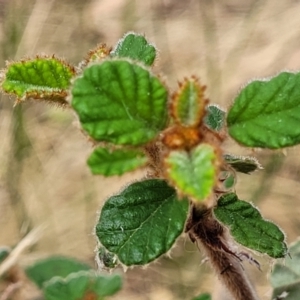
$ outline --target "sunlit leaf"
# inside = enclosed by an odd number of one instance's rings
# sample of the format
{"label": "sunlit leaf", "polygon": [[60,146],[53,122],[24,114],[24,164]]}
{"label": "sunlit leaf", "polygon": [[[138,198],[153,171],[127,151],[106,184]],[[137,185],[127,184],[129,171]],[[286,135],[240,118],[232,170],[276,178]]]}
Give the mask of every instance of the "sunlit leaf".
{"label": "sunlit leaf", "polygon": [[87,131],[90,136],[99,141],[106,141],[116,144],[139,145],[145,144],[157,136],[161,130],[165,128],[167,124],[167,91],[161,81],[147,70],[139,66],[126,61],[112,60],[114,61],[106,61],[101,64],[93,65],[85,69],[83,75],[75,80],[72,90],[73,97],[72,102],[72,106],[78,114],[83,128]]}
{"label": "sunlit leaf", "polygon": [[269,80],[255,80],[242,89],[240,93],[236,98],[228,113],[227,119],[228,131],[231,136],[238,142],[245,146],[276,149],[295,145],[300,143],[300,84],[300,73],[295,73],[283,72]]}

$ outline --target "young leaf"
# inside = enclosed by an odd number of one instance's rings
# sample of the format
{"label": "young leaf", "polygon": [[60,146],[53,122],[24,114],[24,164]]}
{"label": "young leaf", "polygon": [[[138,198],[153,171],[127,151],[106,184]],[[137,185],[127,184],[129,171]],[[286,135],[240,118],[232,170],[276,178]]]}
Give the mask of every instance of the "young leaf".
{"label": "young leaf", "polygon": [[144,36],[134,33],[128,33],[121,39],[120,39],[114,50],[110,53],[112,57],[127,58],[138,61],[142,62],[146,65],[151,66],[155,60],[156,54],[156,50],[153,45],[148,43]]}
{"label": "young leaf", "polygon": [[167,90],[158,78],[154,77],[149,71],[139,66],[126,61],[112,60],[114,61],[106,61],[101,64],[89,66],[85,69],[83,75],[75,80],[72,90],[73,97],[72,101],[72,105],[78,114],[83,127],[88,133],[92,137],[96,140],[110,142],[116,144],[137,145],[141,145],[146,143],[153,139],[167,125]]}
{"label": "young leaf", "polygon": [[54,57],[37,57],[34,59],[22,60],[22,61],[10,63],[7,67],[5,74],[5,79],[1,85],[3,91],[7,93],[16,95],[19,100],[25,100],[29,98],[40,99],[67,104],[66,98],[68,89],[70,84],[70,81],[75,74],[75,69],[63,61]]}
{"label": "young leaf", "polygon": [[189,152],[182,150],[177,150],[171,151],[165,159],[167,175],[170,180],[183,194],[188,196],[197,201],[204,201],[211,193],[216,181],[218,160],[217,154],[212,146],[208,144],[201,144],[194,148]]}
{"label": "young leaf", "polygon": [[180,83],[180,87],[178,91],[173,95],[172,104],[172,112],[173,116],[178,123],[184,126],[196,126],[200,123],[205,112],[205,106],[207,101],[204,97],[205,86],[201,86],[197,78],[193,77],[189,79],[185,79],[183,83]]}
{"label": "young leaf", "polygon": [[277,76],[269,80],[253,81],[244,88],[242,90],[235,100],[233,105],[230,109],[227,118],[228,131],[232,138],[233,138],[244,146],[276,149],[295,145],[300,143],[300,84],[300,73],[295,73],[282,72]]}
{"label": "young leaf", "polygon": [[175,189],[169,186],[164,180],[152,179],[139,182],[133,183],[118,195],[110,197],[104,205],[102,209],[99,221],[96,227],[96,234],[101,244],[110,252],[116,254],[120,262],[127,266],[136,265],[143,265],[149,263],[170,250],[170,249],[183,230],[188,211],[188,199],[178,200]]}
{"label": "young leaf", "polygon": [[223,223],[228,226],[233,237],[236,241],[244,246],[262,253],[264,253],[274,258],[279,258],[284,257],[287,253],[287,247],[284,234],[274,223],[263,219],[259,211],[254,206],[247,202],[238,199],[237,195],[233,193],[223,195],[218,201],[218,204],[214,211],[216,218]]}
{"label": "young leaf", "polygon": [[87,162],[93,174],[100,174],[106,176],[121,175],[127,172],[143,166],[148,161],[145,155],[142,151],[135,149],[118,149],[110,151],[106,148],[99,147],[95,149],[93,153],[90,156]]}
{"label": "young leaf", "polygon": [[67,300],[90,299],[97,299],[101,300],[105,297],[113,295],[121,289],[122,283],[120,275],[102,276],[97,274],[93,272],[86,272],[82,271],[80,272],[74,273],[65,278],[57,277],[53,278],[45,284],[43,289],[46,300]]}
{"label": "young leaf", "polygon": [[225,122],[225,112],[216,105],[208,105],[206,109],[206,114],[204,118],[204,122],[207,127],[211,129],[216,131],[220,131],[224,126]]}
{"label": "young leaf", "polygon": [[254,171],[258,169],[262,169],[262,167],[256,158],[247,156],[237,156],[229,154],[225,154],[223,157],[227,164],[228,164],[237,171],[242,173],[249,174]]}
{"label": "young leaf", "polygon": [[72,273],[77,272],[83,270],[88,270],[92,269],[88,265],[69,257],[57,256],[53,256],[48,258],[41,260],[30,266],[25,269],[26,274],[38,287],[42,288],[43,283],[49,280],[55,276],[65,277]]}
{"label": "young leaf", "polygon": [[299,240],[293,244],[289,248],[289,252],[290,256],[286,257],[285,261],[283,262],[276,263],[271,274],[271,283],[274,289],[272,299],[280,299],[279,296],[285,293],[286,297],[282,299],[291,300],[299,300],[300,290],[300,242]]}

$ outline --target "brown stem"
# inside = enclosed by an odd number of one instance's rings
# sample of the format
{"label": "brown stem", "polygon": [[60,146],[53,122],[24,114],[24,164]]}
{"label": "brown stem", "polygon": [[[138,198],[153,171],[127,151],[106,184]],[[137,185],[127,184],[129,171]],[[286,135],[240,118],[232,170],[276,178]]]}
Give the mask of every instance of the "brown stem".
{"label": "brown stem", "polygon": [[226,235],[227,233],[225,229],[214,217],[211,210],[204,207],[200,208],[193,205],[190,218],[186,226],[186,230],[189,234],[192,241],[197,243],[203,248],[218,276],[221,282],[225,285],[232,295],[234,300],[257,300],[259,299],[254,289],[250,283],[242,266],[240,256],[231,250]]}

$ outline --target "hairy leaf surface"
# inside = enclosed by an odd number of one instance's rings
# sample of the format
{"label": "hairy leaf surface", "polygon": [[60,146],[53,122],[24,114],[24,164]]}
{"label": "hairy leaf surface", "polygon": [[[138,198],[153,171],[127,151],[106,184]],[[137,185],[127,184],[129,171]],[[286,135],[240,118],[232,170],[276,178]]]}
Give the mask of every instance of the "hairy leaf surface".
{"label": "hairy leaf surface", "polygon": [[96,234],[101,244],[110,252],[116,254],[119,260],[124,264],[128,266],[133,265],[144,265],[154,260],[169,250],[183,230],[187,216],[188,208],[188,199],[178,200],[175,189],[169,186],[165,181],[157,179],[152,179],[139,182],[133,183],[118,195],[110,197],[103,206],[98,224],[96,226]]}
{"label": "hairy leaf surface", "polygon": [[236,241],[244,246],[268,255],[274,258],[279,258],[284,257],[287,253],[287,246],[285,242],[285,235],[275,224],[262,218],[260,212],[251,204],[245,201],[239,200],[236,194],[230,193],[231,194],[226,194],[219,199],[217,207],[214,209],[214,213],[218,220],[229,227],[230,232]]}
{"label": "hairy leaf surface", "polygon": [[72,101],[72,105],[78,115],[83,128],[87,131],[90,136],[99,141],[107,141],[115,144],[140,145],[147,143],[158,135],[160,131],[166,127],[167,121],[167,90],[158,78],[152,75],[148,70],[127,61],[112,60],[88,67],[84,71],[83,75],[75,80],[72,90],[73,97]]}
{"label": "hairy leaf surface", "polygon": [[278,76],[274,77],[269,80],[257,80],[252,82],[240,91],[228,113],[227,119],[228,131],[232,138],[243,145],[250,147],[256,147],[276,149],[295,145],[300,143],[300,84],[300,73],[281,72]]}

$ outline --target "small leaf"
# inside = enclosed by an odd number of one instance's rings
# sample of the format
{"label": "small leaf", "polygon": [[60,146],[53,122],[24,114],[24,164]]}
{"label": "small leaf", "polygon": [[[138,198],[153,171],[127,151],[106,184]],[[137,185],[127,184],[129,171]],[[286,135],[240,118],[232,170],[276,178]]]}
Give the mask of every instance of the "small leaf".
{"label": "small leaf", "polygon": [[147,161],[147,159],[145,155],[142,151],[134,149],[118,149],[111,151],[108,149],[99,147],[91,154],[88,160],[88,164],[93,174],[100,174],[106,176],[121,175],[136,168],[144,166]]}
{"label": "small leaf", "polygon": [[222,190],[229,191],[231,189],[233,189],[236,183],[236,176],[234,172],[226,171],[221,171],[219,175],[219,180],[222,184]]}
{"label": "small leaf", "polygon": [[238,199],[237,195],[233,193],[223,195],[218,201],[218,206],[214,209],[214,213],[218,220],[228,226],[233,237],[236,241],[244,246],[262,253],[264,253],[274,258],[279,258],[284,257],[287,253],[287,246],[286,246],[284,233],[272,222],[264,220],[258,210],[254,206],[247,202]]}
{"label": "small leaf", "polygon": [[206,114],[204,120],[205,125],[209,128],[216,131],[219,131],[224,127],[225,123],[225,112],[216,105],[208,105],[206,109]]}
{"label": "small leaf", "polygon": [[229,111],[227,118],[227,122],[229,133],[233,138],[244,146],[276,149],[295,145],[300,143],[300,88],[299,84],[300,80],[300,73],[293,73],[283,72],[269,80],[253,81],[244,88],[242,90],[235,100],[233,105]]}
{"label": "small leaf", "polygon": [[4,92],[16,95],[19,100],[25,100],[29,98],[38,99],[43,99],[49,101],[58,102],[63,104],[67,104],[66,98],[68,89],[70,84],[70,81],[75,74],[75,69],[63,61],[54,57],[38,57],[34,59],[23,60],[18,62],[14,62],[9,64],[5,73],[5,79],[2,83],[1,86]]}
{"label": "small leaf", "polygon": [[272,299],[280,299],[279,296],[285,293],[286,297],[282,299],[289,300],[298,300],[300,293],[300,242],[299,240],[292,244],[289,248],[289,255],[285,258],[284,262],[280,262],[276,263],[272,272],[270,281],[274,289]]}
{"label": "small leaf", "polygon": [[88,132],[90,136],[97,140],[110,142],[115,144],[138,145],[145,144],[157,136],[162,129],[164,129],[167,123],[167,91],[159,79],[155,77],[147,70],[139,66],[126,61],[106,61],[101,64],[89,66],[85,69],[82,77],[77,78],[72,89],[73,98],[72,105],[78,114],[83,128]]}
{"label": "small leaf", "polygon": [[128,266],[133,265],[143,265],[149,263],[170,250],[170,249],[178,237],[183,231],[188,211],[188,201],[185,199],[178,201],[176,191],[163,180],[152,179],[139,182],[133,183],[118,195],[110,197],[104,205],[102,209],[99,221],[96,227],[96,233],[101,244],[110,252],[116,254],[120,262]]}
{"label": "small leaf", "polygon": [[204,294],[202,294],[196,297],[192,298],[192,300],[210,300],[212,299],[210,294],[206,293]]}
{"label": "small leaf", "polygon": [[165,159],[165,162],[167,170],[167,175],[170,180],[181,192],[197,201],[203,201],[211,194],[216,181],[218,158],[214,148],[208,144],[201,144],[190,151],[180,150],[171,151]]}
{"label": "small leaf", "polygon": [[139,61],[146,65],[151,66],[155,60],[156,54],[156,50],[153,45],[148,43],[144,36],[134,33],[128,33],[121,39],[120,39],[114,50],[111,53],[111,57],[128,58]]}
{"label": "small leaf", "polygon": [[228,164],[237,171],[242,173],[249,174],[254,171],[258,169],[262,169],[262,167],[256,158],[247,156],[237,156],[229,154],[225,154],[223,157],[227,164]]}
{"label": "small leaf", "polygon": [[77,272],[83,270],[87,270],[92,269],[88,265],[69,257],[57,256],[54,256],[41,260],[30,266],[25,269],[26,274],[40,289],[43,285],[43,283],[49,280],[55,276],[65,277],[74,272]]}
{"label": "small leaf", "polygon": [[82,271],[75,273],[71,274],[67,277],[65,279],[60,277],[55,277],[49,281],[45,284],[43,289],[46,300],[61,300],[96,299],[101,300],[105,297],[113,295],[121,289],[122,283],[120,275],[102,276],[97,274],[93,272],[86,272]]}
{"label": "small leaf", "polygon": [[205,86],[201,86],[197,78],[194,77],[187,79],[182,83],[180,83],[180,87],[178,91],[173,95],[172,104],[172,113],[175,120],[180,124],[184,126],[196,126],[200,124],[204,115],[205,111],[205,106],[207,101],[204,97]]}
{"label": "small leaf", "polygon": [[79,67],[82,69],[91,63],[100,62],[104,60],[110,53],[110,49],[105,46],[107,45],[103,44],[99,44],[101,45],[97,45],[97,47],[89,51],[88,54],[87,58],[83,61],[81,63]]}
{"label": "small leaf", "polygon": [[98,257],[96,257],[97,262],[100,269],[107,269],[109,270],[114,268],[118,265],[118,261],[116,255],[108,251],[102,246],[100,246],[98,250]]}
{"label": "small leaf", "polygon": [[10,255],[11,250],[10,248],[5,246],[1,246],[0,249],[0,263],[1,265],[2,261],[4,261],[5,258],[8,257],[9,253]]}

